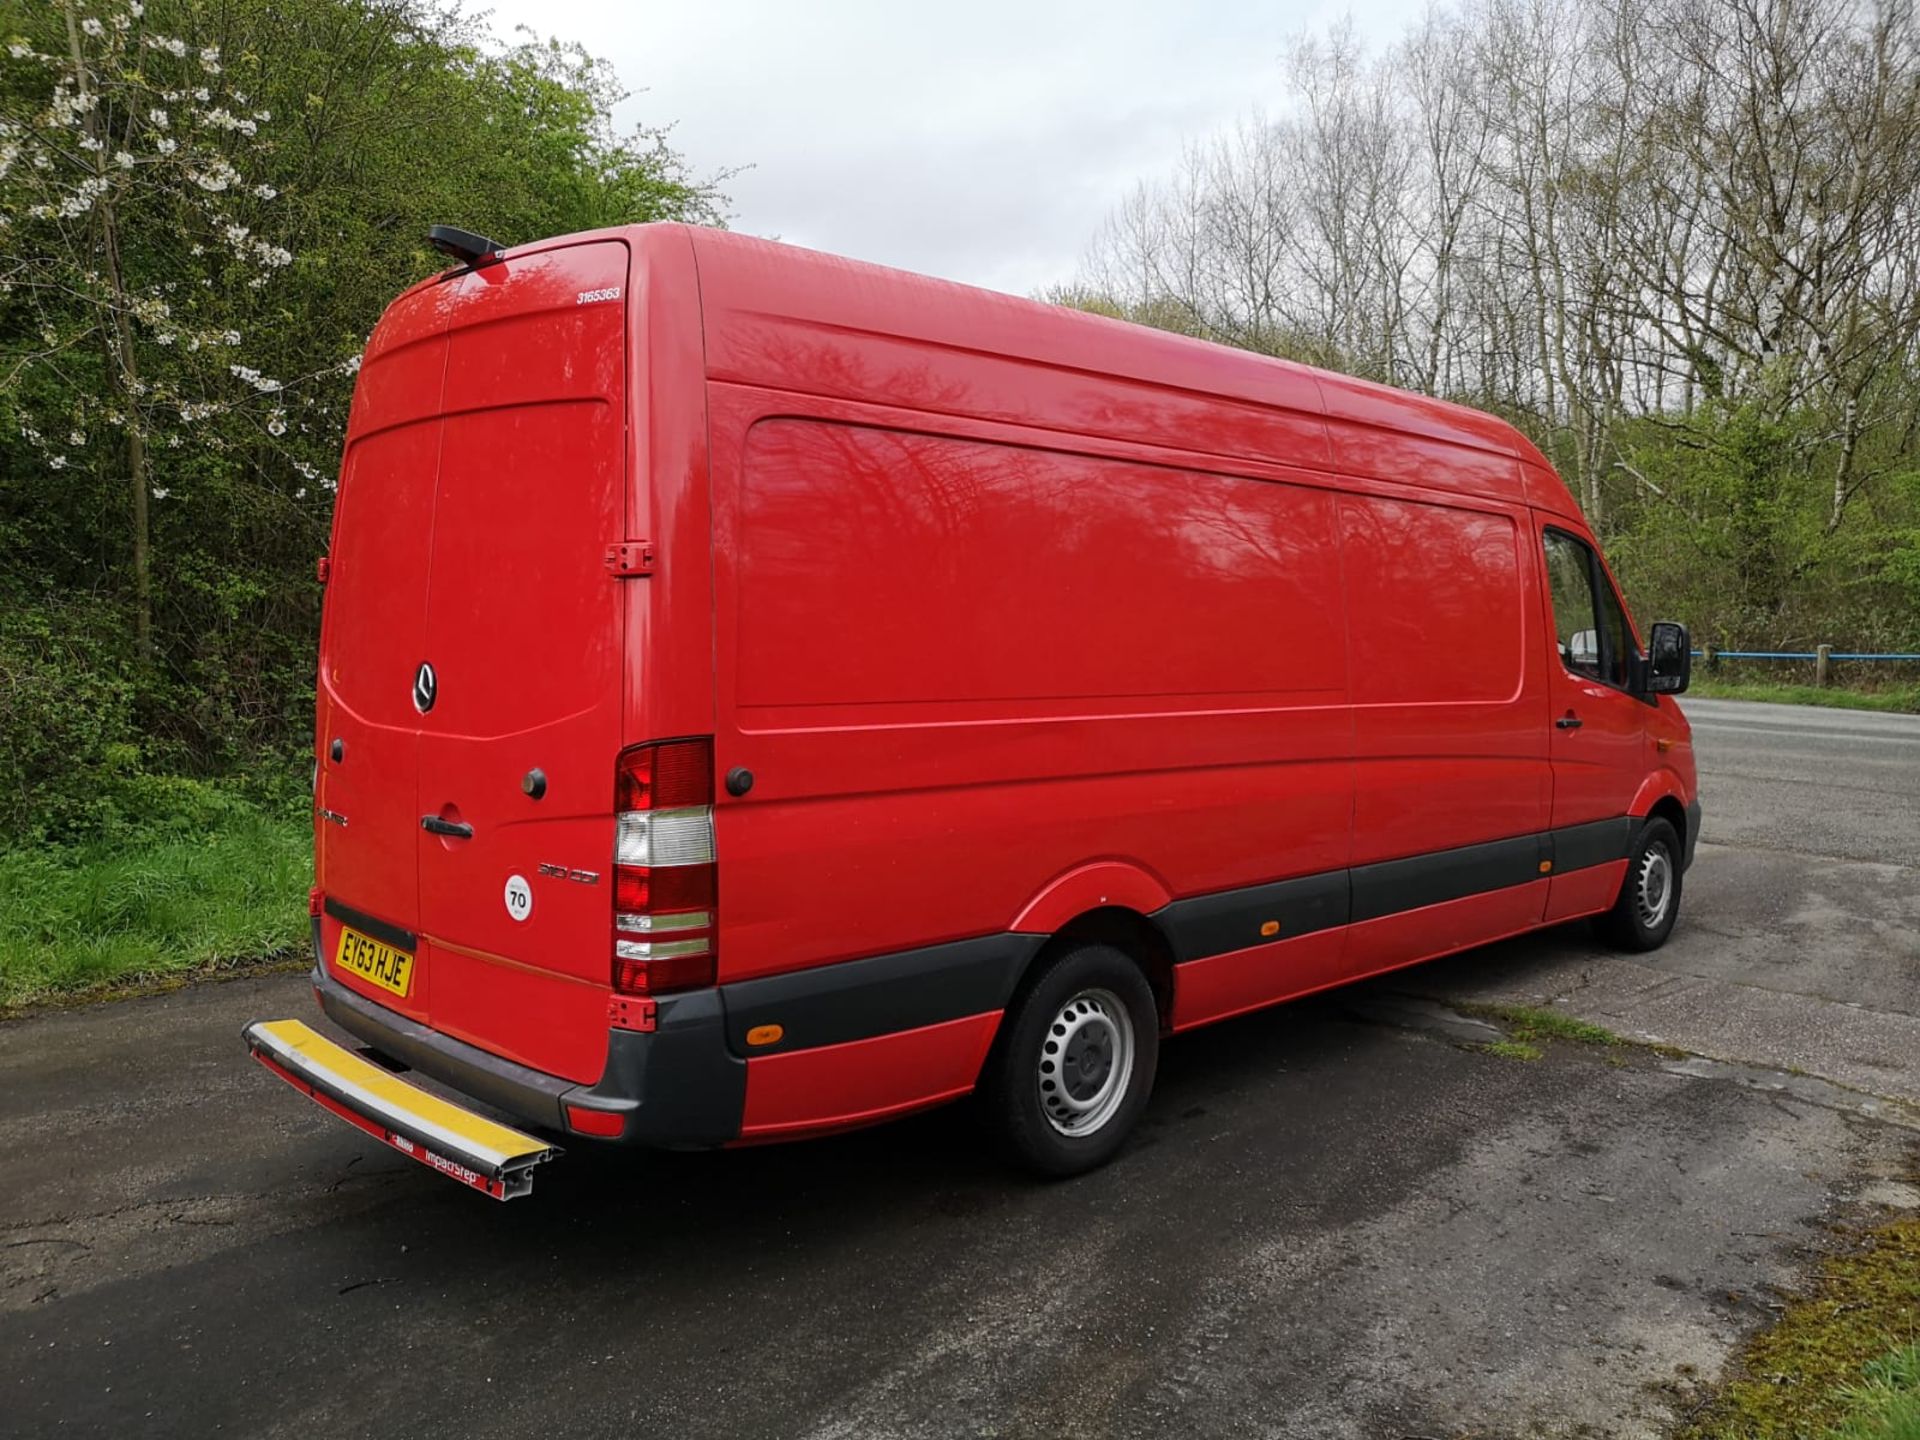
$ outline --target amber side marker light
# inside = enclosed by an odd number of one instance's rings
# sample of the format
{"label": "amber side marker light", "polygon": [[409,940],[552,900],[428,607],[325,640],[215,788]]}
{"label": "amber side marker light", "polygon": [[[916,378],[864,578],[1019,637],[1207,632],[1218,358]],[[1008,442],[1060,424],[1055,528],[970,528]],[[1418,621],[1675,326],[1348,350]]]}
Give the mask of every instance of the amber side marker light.
{"label": "amber side marker light", "polygon": [[1278,920],[1269,920],[1261,924],[1260,933],[1263,937],[1270,937],[1278,934],[1280,927]]}
{"label": "amber side marker light", "polygon": [[748,1045],[757,1047],[774,1044],[784,1037],[784,1027],[777,1024],[766,1024],[753,1027],[748,1030],[746,1038]]}
{"label": "amber side marker light", "polygon": [[1549,860],[1541,860],[1538,865],[1539,873],[1544,874],[1550,873],[1553,867],[1553,862]]}

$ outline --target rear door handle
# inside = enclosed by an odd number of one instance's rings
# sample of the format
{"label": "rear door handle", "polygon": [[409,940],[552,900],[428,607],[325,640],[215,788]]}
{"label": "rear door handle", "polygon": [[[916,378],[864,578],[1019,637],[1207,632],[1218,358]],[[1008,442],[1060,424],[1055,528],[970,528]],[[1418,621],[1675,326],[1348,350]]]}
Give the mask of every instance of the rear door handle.
{"label": "rear door handle", "polygon": [[1581,727],[1584,722],[1575,714],[1571,712],[1555,721],[1556,727],[1563,730],[1573,730]]}
{"label": "rear door handle", "polygon": [[472,838],[474,832],[471,824],[446,820],[437,815],[423,815],[420,822],[422,829],[434,834],[456,838]]}

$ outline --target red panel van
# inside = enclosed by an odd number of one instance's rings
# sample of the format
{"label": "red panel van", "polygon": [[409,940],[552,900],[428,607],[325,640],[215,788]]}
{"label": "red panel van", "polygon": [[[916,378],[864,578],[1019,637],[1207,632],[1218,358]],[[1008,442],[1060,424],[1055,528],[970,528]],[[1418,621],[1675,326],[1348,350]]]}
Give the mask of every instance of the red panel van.
{"label": "red panel van", "polygon": [[1013,1155],[1045,1173],[1075,1173],[1110,1157],[1147,1102],[1161,1039],[1217,1019],[1541,926],[1593,915],[1625,946],[1657,947],[1673,927],[1701,820],[1688,726],[1674,701],[1690,669],[1683,626],[1635,627],[1572,497],[1534,446],[1500,419],[1381,386],[1054,307],[721,232],[655,224],[500,250],[476,241],[460,266],[401,295],[370,339],[350,420],[329,560],[318,686],[313,980],[326,1017],[366,1048],[358,1057],[290,1021],[249,1030],[260,1058],[361,1125],[490,1181],[513,1170],[468,1104],[514,1121],[530,1155],[565,1137],[705,1147],[817,1135],[978,1093]]}

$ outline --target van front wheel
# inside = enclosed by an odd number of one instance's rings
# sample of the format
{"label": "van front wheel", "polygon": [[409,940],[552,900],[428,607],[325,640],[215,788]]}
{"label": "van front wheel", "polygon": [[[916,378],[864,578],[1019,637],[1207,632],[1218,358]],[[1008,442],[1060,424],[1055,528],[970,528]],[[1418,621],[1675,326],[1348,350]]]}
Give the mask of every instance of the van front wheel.
{"label": "van front wheel", "polygon": [[1632,852],[1619,895],[1612,910],[1600,919],[1601,933],[1617,947],[1634,952],[1650,952],[1665,943],[1676,922],[1682,894],[1681,847],[1677,832],[1667,820],[1657,818],[1647,821]]}
{"label": "van front wheel", "polygon": [[1158,1016],[1152,991],[1142,971],[1123,952],[1106,945],[1082,943],[1049,959],[1009,1010],[980,1081],[985,1118],[1004,1147],[1021,1165],[1044,1175],[1062,1177],[1082,1173],[1105,1163],[1119,1149],[1148,1100],[1157,1064]]}

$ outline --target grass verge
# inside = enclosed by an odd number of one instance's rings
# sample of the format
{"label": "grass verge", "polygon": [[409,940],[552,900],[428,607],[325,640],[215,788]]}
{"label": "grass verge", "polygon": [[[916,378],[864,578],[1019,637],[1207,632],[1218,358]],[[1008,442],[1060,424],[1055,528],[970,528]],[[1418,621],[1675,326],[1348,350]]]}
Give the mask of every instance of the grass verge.
{"label": "grass verge", "polygon": [[1549,1038],[1600,1046],[1619,1046],[1633,1043],[1603,1027],[1551,1009],[1505,1004],[1454,1002],[1452,1009],[1500,1024],[1508,1030],[1510,1039],[1526,1045]]}
{"label": "grass verge", "polygon": [[1920,1440],[1920,1218],[1909,1217],[1874,1232],[1857,1251],[1828,1259],[1808,1297],[1790,1306],[1778,1325],[1756,1338],[1742,1355],[1733,1376],[1678,1440]]}
{"label": "grass verge", "polygon": [[311,831],[308,821],[235,806],[202,833],[161,835],[113,845],[11,849],[0,853],[0,1010],[88,992],[181,978],[292,952],[304,942],[308,924],[304,902],[311,875]]}
{"label": "grass verge", "polygon": [[1689,686],[1689,693],[1710,698],[1733,699],[1889,712],[1920,713],[1920,685],[1901,686],[1869,691],[1761,681],[1731,681],[1709,677],[1697,666]]}

